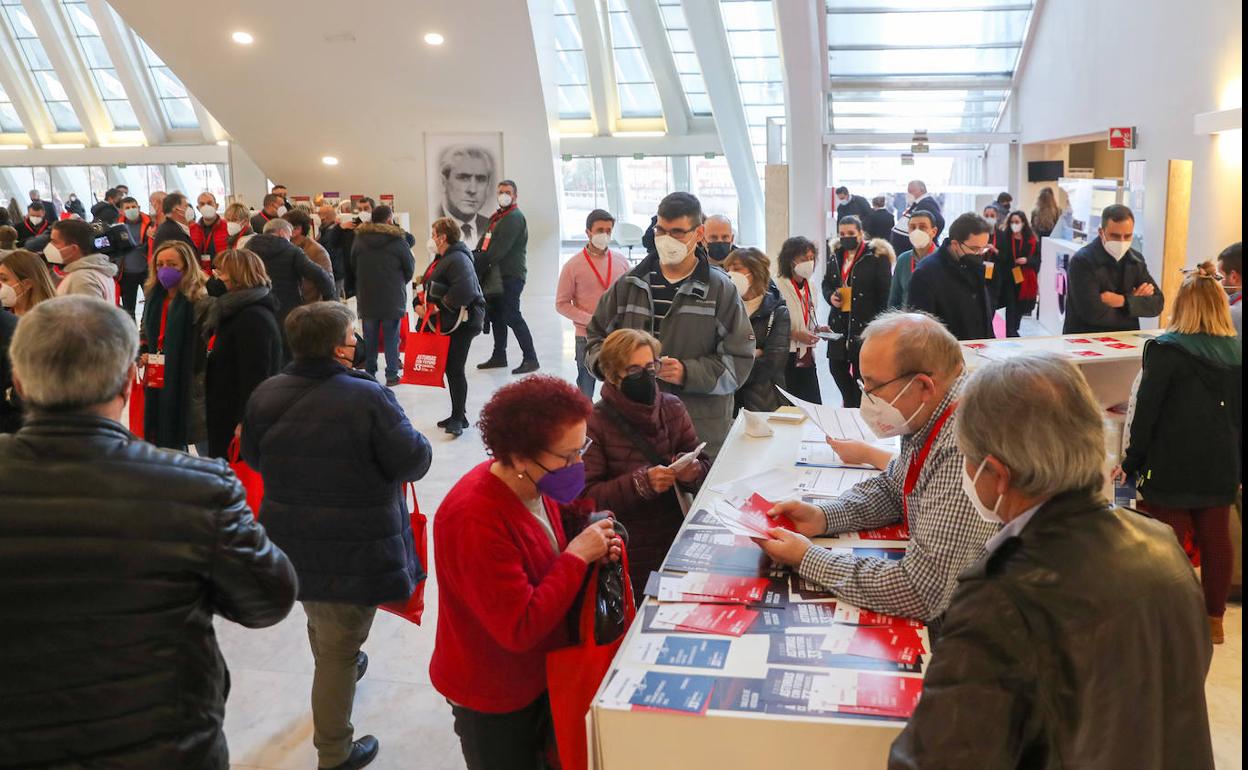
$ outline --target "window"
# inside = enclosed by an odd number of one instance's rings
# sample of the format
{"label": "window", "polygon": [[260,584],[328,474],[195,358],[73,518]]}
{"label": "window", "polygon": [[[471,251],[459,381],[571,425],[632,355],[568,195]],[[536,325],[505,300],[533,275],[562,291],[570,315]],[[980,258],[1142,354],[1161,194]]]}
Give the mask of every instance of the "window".
{"label": "window", "polygon": [[591,103],[588,85],[588,76],[584,50],[575,10],[570,0],[558,0],[555,4],[555,31],[558,66],[558,84],[559,118],[564,119],[587,119],[591,117]]}
{"label": "window", "polygon": [[647,227],[662,198],[675,189],[671,159],[663,156],[647,156],[640,159],[631,157],[619,159],[620,179],[626,211],[617,214],[617,219],[635,224],[643,228]]}
{"label": "window", "polygon": [[728,216],[734,222],[734,228],[739,229],[739,202],[736,189],[727,160],[722,154],[712,158],[700,157],[689,158],[690,172],[691,192],[699,198],[705,215],[722,214]]}
{"label": "window", "polygon": [[706,86],[693,45],[686,18],[679,0],[659,0],[660,8],[681,83],[691,114],[695,116],[710,116],[712,112]]}
{"label": "window", "polygon": [[659,118],[662,114],[659,96],[628,10],[624,0],[608,0],[609,27],[620,108],[621,118]]}
{"label": "window", "polygon": [[25,133],[25,129],[9,96],[0,85],[0,133],[20,134]]}
{"label": "window", "polygon": [[22,58],[34,81],[51,117],[56,132],[81,132],[82,127],[64,87],[54,69],[32,21],[21,4],[21,0],[0,0],[5,21],[21,52]]}
{"label": "window", "polygon": [[175,129],[198,129],[199,123],[187,90],[181,81],[142,39],[138,39],[139,46],[143,53],[144,60],[149,69],[164,114],[169,126]]}
{"label": "window", "polygon": [[584,240],[584,224],[590,212],[597,208],[608,209],[606,189],[601,159],[594,157],[577,157],[561,161],[562,182],[561,219],[563,240]]}
{"label": "window", "polygon": [[766,120],[771,117],[785,117],[783,77],[778,48],[778,39],[771,0],[721,0],[721,9],[732,55],[756,165],[761,178],[766,160]]}
{"label": "window", "polygon": [[63,6],[97,92],[108,114],[114,130],[139,130],[139,123],[101,36],[97,25],[84,0],[63,0]]}

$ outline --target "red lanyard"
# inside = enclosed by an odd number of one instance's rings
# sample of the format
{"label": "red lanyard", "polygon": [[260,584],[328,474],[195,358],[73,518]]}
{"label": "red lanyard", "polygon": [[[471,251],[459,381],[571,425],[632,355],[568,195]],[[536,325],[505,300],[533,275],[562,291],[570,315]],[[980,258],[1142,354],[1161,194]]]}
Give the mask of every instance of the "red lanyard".
{"label": "red lanyard", "polygon": [[436,268],[438,263],[438,257],[435,257],[430,263],[421,281],[422,286],[428,283],[429,277]]}
{"label": "red lanyard", "polygon": [[810,323],[812,299],[809,281],[804,281],[802,287],[797,290],[797,295],[802,306],[804,323],[808,327]]}
{"label": "red lanyard", "polygon": [[849,285],[849,279],[854,265],[865,249],[865,242],[860,244],[858,249],[853,255],[843,262],[841,269],[842,281],[843,285]]}
{"label": "red lanyard", "polygon": [[25,222],[28,228],[36,235],[41,235],[49,226],[46,219],[42,222],[40,224],[37,230],[36,230],[34,225],[27,218]]}
{"label": "red lanyard", "polygon": [[172,295],[166,295],[162,305],[160,331],[158,336],[157,351],[159,353],[163,352],[166,328],[170,304],[172,299]]}
{"label": "red lanyard", "polygon": [[612,264],[609,250],[605,252],[607,264],[607,274],[605,280],[594,265],[586,247],[582,252],[585,258],[598,281],[604,290],[609,289],[611,280],[612,270]]}
{"label": "red lanyard", "polygon": [[908,498],[914,490],[918,477],[936,439],[939,435],[945,423],[955,410],[957,405],[956,400],[948,406],[936,421],[920,452],[911,459],[904,481],[903,490],[903,523],[909,528]]}
{"label": "red lanyard", "polygon": [[1241,301],[1242,297],[1242,292],[1230,300],[1229,304],[1233,306],[1237,304]]}

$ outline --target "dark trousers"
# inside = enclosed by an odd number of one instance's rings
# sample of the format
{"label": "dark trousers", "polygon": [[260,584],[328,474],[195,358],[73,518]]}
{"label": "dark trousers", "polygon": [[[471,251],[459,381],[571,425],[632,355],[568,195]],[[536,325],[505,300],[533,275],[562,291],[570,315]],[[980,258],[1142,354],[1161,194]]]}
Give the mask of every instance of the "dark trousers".
{"label": "dark trousers", "polygon": [[1006,337],[1020,337],[1019,330],[1022,314],[1020,308],[1020,303],[1017,297],[1017,287],[1013,282],[1012,275],[1007,276],[1008,284],[1003,286],[998,304],[1004,307],[1006,324]]}
{"label": "dark trousers", "polygon": [[1233,550],[1230,539],[1229,524],[1230,505],[1190,509],[1161,506],[1142,500],[1139,507],[1156,519],[1172,527],[1181,545],[1190,533],[1200,555],[1201,579],[1207,612],[1210,617],[1222,617],[1225,613],[1227,597],[1231,583],[1233,564]]}
{"label": "dark trousers", "polygon": [[850,408],[860,408],[862,393],[854,376],[857,366],[857,359],[846,358],[829,358],[829,367],[831,374],[842,396],[844,406]]}
{"label": "dark trousers", "polygon": [[810,359],[812,365],[803,367],[797,366],[798,354],[794,352],[789,352],[785,372],[785,389],[796,397],[817,404],[822,404],[821,395],[816,366],[815,367],[812,354]]}
{"label": "dark trousers", "polygon": [[398,377],[401,372],[399,326],[405,319],[397,318],[395,319],[362,319],[363,333],[365,345],[365,371],[371,375],[376,375],[379,350],[379,339],[384,338],[386,365],[385,373],[388,378]]}
{"label": "dark trousers", "polygon": [[520,300],[525,283],[524,279],[503,278],[503,294],[490,299],[489,310],[494,340],[493,359],[507,360],[508,327],[513,331],[520,346],[524,362],[537,360],[532,336],[526,322],[521,313]]}
{"label": "dark trousers", "polygon": [[142,285],[146,279],[146,272],[141,273],[122,273],[120,280],[121,303],[124,310],[133,317],[135,317],[138,293],[142,290]]}
{"label": "dark trousers", "polygon": [[545,755],[554,748],[553,728],[548,697],[544,694],[537,700],[519,711],[501,714],[483,713],[452,704],[455,733],[459,736],[467,770],[541,770],[550,767]]}
{"label": "dark trousers", "polygon": [[472,341],[480,332],[479,328],[462,326],[449,335],[449,344],[445,375],[452,408],[451,417],[466,420],[467,381],[465,371],[466,362]]}

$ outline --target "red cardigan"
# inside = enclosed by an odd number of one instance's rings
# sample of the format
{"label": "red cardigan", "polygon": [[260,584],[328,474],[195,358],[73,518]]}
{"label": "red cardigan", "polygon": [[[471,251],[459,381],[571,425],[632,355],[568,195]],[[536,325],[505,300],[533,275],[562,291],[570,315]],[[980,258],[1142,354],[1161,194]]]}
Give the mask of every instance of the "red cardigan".
{"label": "red cardigan", "polygon": [[515,494],[489,470],[489,460],[470,471],[451,489],[435,514],[433,530],[438,594],[438,617],[435,647],[429,668],[432,683],[438,692],[456,704],[484,713],[507,713],[523,709],[546,691],[545,652],[571,643],[567,618],[585,578],[588,564],[563,550],[567,542],[557,504],[545,500],[559,549],[553,552],[546,532]]}

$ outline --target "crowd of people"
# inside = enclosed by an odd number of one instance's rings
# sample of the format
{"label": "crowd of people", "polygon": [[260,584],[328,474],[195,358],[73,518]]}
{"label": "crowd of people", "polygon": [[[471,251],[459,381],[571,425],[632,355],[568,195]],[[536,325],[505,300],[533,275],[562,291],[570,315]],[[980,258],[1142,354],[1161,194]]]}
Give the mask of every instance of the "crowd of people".
{"label": "crowd of people", "polygon": [[[91,214],[130,235],[121,249],[99,254],[95,227],[76,217],[47,222],[35,193],[13,250],[0,254],[0,537],[0,586],[14,598],[0,635],[0,655],[11,674],[0,688],[0,753],[20,766],[102,761],[129,767],[228,766],[222,719],[230,681],[211,629],[213,613],[253,628],[277,623],[301,600],[313,657],[313,738],[321,768],[363,768],[379,753],[377,738],[357,735],[350,720],[356,684],[369,665],[363,650],[379,605],[407,599],[430,568],[417,557],[405,489],[428,473],[434,450],[399,406],[401,326],[412,311],[422,333],[443,334],[450,415],[437,425],[454,438],[469,428],[466,367],[472,340],[490,333],[494,349],[479,369],[507,367],[509,330],[522,350],[517,379],[494,392],[476,419],[486,454],[438,504],[434,532],[439,612],[430,679],[448,702],[469,769],[536,767],[551,748],[545,653],[577,641],[569,624],[592,566],[626,560],[637,598],[668,550],[740,410],[771,412],[786,403],[779,389],[819,403],[819,346],[841,397],[879,438],[901,437],[899,455],[839,441],[834,448],[884,471],[825,504],[782,501],[769,514],[795,522],[759,544],[772,560],[862,609],[926,621],[936,642],[919,709],[894,746],[889,766],[1034,767],[1054,756],[1138,767],[1212,766],[1203,684],[1230,588],[1229,516],[1240,490],[1241,391],[1240,244],[1188,274],[1178,289],[1166,333],[1146,345],[1127,448],[1114,477],[1136,477],[1147,517],[1106,502],[1103,413],[1078,369],[1058,355],[1024,355],[967,372],[959,340],[993,337],[993,314],[1003,308],[1011,337],[1034,302],[1040,238],[1052,230],[1046,196],[1029,216],[1006,195],[947,224],[938,200],[916,179],[898,213],[839,187],[836,235],[823,245],[794,234],[775,257],[738,242],[729,217],[705,213],[695,195],[675,191],[660,202],[636,266],[610,249],[615,217],[596,209],[585,220],[585,245],[551,278],[557,312],[574,324],[576,383],[543,374],[520,304],[527,274],[527,226],[512,179],[497,185],[498,212],[468,225],[448,215],[430,223],[424,272],[391,209],[365,198],[351,206],[292,207],[278,185],[255,212],[207,194],[154,193],[147,212],[124,190],[111,190]],[[1138,330],[1140,318],[1159,316],[1165,299],[1133,244],[1134,213],[1118,204],[1104,209],[1099,235],[1071,259],[1066,332]],[[911,540],[900,561],[821,548],[809,538],[897,524],[907,526]],[[254,514],[225,458],[235,453],[264,479],[263,502]],[[141,394],[143,441],[120,425]],[[1201,551],[1200,583],[1180,546],[1189,537]],[[1091,735],[1147,735],[1108,746]]]}

